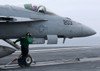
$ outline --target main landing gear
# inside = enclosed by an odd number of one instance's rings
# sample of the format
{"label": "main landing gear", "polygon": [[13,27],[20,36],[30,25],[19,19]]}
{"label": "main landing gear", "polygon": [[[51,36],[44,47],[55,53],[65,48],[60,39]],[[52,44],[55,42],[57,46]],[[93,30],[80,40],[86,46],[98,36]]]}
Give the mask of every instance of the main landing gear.
{"label": "main landing gear", "polygon": [[[33,60],[35,59],[31,59],[33,58],[29,55],[25,56],[20,55],[18,58],[19,59],[15,59],[11,62],[13,62],[17,60],[20,67],[29,67],[33,61],[34,65],[35,64],[37,63]],[[13,43],[10,39],[3,39],[4,41],[13,46],[17,49],[19,50],[20,49],[20,45],[19,47],[18,45]]]}
{"label": "main landing gear", "polygon": [[19,56],[18,61],[19,66],[22,67],[29,67],[31,65],[32,61],[32,57],[30,55],[26,56],[21,56],[23,55]]}

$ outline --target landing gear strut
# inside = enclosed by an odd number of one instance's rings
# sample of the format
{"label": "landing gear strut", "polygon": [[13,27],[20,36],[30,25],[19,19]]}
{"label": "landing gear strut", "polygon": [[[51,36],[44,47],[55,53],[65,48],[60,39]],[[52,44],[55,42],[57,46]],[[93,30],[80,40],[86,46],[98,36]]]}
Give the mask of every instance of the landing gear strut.
{"label": "landing gear strut", "polygon": [[22,56],[22,54],[18,59],[18,63],[20,67],[29,67],[31,65],[32,61],[32,57],[30,55],[26,56]]}

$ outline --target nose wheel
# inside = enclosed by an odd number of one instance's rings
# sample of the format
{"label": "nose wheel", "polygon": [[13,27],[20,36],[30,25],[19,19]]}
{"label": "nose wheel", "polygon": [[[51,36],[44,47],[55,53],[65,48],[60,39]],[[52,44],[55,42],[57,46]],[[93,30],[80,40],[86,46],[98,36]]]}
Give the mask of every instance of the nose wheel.
{"label": "nose wheel", "polygon": [[31,56],[29,55],[27,56],[20,56],[18,59],[18,63],[20,67],[29,67],[31,65],[32,61],[33,61]]}

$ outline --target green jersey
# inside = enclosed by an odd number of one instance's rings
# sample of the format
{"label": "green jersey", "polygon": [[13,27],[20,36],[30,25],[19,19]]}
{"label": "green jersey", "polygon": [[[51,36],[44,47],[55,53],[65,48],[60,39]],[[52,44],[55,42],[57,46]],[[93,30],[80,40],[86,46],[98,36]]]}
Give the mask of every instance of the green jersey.
{"label": "green jersey", "polygon": [[31,39],[27,36],[19,38],[14,42],[19,42],[20,41],[21,46],[25,46],[23,47],[28,48],[29,44],[32,44],[33,42],[33,40],[29,40]]}

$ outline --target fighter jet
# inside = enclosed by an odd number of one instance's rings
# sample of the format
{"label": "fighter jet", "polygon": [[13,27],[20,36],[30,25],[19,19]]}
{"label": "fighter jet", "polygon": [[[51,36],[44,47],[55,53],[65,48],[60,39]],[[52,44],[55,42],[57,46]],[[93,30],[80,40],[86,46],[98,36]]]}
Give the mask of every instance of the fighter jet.
{"label": "fighter jet", "polygon": [[[64,38],[63,44],[64,42],[65,44],[65,38],[72,38],[85,37],[90,36],[96,34],[96,32],[92,29],[86,26],[81,23],[74,21],[71,19],[67,17],[62,17],[52,12],[48,11],[48,10],[45,6],[39,5],[41,6],[33,6],[30,4],[26,4],[25,3],[24,8],[14,6],[6,5],[1,5],[0,8],[0,39],[1,39],[12,45],[17,49],[21,48],[19,47],[11,41],[10,40],[10,39],[14,39],[25,36],[26,33],[29,32],[32,34],[32,38],[35,38],[34,43],[35,44],[44,44],[45,42],[45,40],[47,40],[47,44],[57,44],[58,40],[58,38]],[[0,46],[0,58],[3,57],[7,56],[11,54],[16,50],[11,48],[10,48],[6,46]]]}

